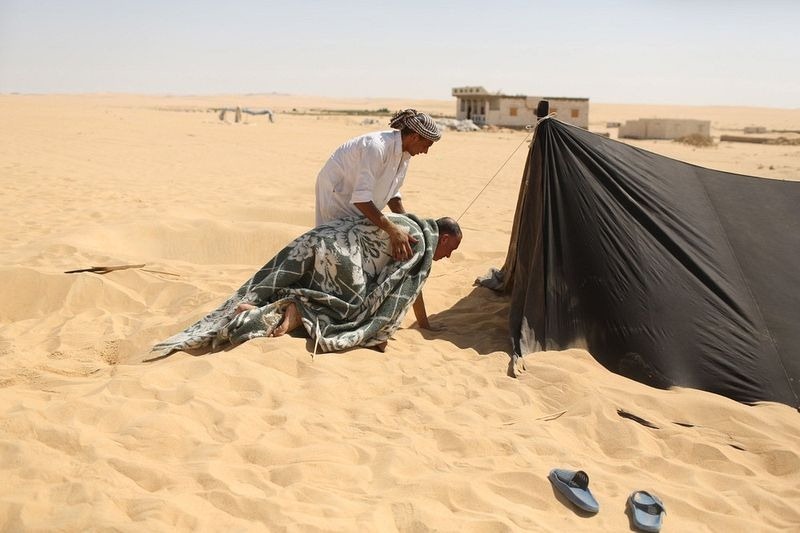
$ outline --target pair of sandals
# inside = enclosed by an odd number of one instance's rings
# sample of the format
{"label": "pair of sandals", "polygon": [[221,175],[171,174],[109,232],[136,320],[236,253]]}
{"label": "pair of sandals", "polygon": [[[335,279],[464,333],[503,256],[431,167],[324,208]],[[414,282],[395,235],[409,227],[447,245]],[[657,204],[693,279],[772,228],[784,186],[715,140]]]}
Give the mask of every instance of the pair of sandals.
{"label": "pair of sandals", "polygon": [[[590,477],[583,471],[576,471],[561,469],[553,469],[548,476],[554,487],[579,509],[593,514],[599,512],[599,505],[588,487]],[[651,532],[659,532],[662,526],[664,515],[666,511],[663,503],[658,496],[646,491],[639,490],[632,492],[627,501],[627,510],[632,526],[640,531]]]}

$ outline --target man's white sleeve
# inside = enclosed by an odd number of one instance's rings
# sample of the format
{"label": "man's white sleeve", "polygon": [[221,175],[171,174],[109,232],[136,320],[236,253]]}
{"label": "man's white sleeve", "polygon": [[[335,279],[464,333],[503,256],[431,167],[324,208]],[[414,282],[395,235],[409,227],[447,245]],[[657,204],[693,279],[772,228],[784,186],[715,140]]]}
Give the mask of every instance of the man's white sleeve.
{"label": "man's white sleeve", "polygon": [[376,180],[380,174],[383,166],[383,152],[382,148],[378,143],[372,142],[365,142],[360,151],[361,152],[356,164],[357,168],[350,169],[356,177],[350,202],[355,203],[374,201],[374,192]]}

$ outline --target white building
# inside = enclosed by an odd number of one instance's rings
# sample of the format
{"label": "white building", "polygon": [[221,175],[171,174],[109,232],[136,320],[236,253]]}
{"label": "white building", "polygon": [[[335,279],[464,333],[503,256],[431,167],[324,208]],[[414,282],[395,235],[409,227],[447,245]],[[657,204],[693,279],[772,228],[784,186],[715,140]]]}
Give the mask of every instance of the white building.
{"label": "white building", "polygon": [[536,124],[536,109],[540,100],[549,100],[550,112],[555,112],[558,119],[582,128],[588,129],[589,98],[548,97],[517,95],[505,95],[498,93],[490,93],[480,86],[454,87],[451,94],[456,97],[457,120],[471,119],[477,125],[492,125],[508,127],[521,127]]}
{"label": "white building", "polygon": [[707,137],[710,136],[710,121],[687,119],[666,119],[650,118],[648,119],[640,119],[628,121],[619,128],[618,134],[618,138],[646,139],[675,139],[694,134],[699,134]]}

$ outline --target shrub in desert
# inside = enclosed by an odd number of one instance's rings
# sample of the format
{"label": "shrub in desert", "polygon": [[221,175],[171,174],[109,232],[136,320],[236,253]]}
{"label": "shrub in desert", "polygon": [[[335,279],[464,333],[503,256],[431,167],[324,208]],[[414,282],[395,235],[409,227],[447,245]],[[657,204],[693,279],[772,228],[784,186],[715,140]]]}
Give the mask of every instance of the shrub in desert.
{"label": "shrub in desert", "polygon": [[686,144],[697,147],[710,147],[714,146],[714,142],[712,137],[696,133],[674,139],[674,142],[678,142]]}

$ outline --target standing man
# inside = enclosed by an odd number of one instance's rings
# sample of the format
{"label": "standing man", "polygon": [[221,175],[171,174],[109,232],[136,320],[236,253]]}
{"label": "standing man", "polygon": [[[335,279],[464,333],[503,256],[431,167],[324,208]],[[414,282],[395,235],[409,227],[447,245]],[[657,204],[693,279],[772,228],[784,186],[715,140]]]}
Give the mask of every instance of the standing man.
{"label": "standing man", "polygon": [[349,140],[336,150],[319,173],[316,185],[316,225],[340,218],[353,215],[363,215],[389,235],[392,256],[397,260],[406,260],[412,256],[411,246],[416,240],[380,212],[387,204],[393,213],[406,213],[399,193],[407,171],[409,159],[415,155],[427,153],[432,144],[441,138],[441,131],[430,116],[412,109],[407,109],[393,114],[389,124],[392,130],[370,133]]}

